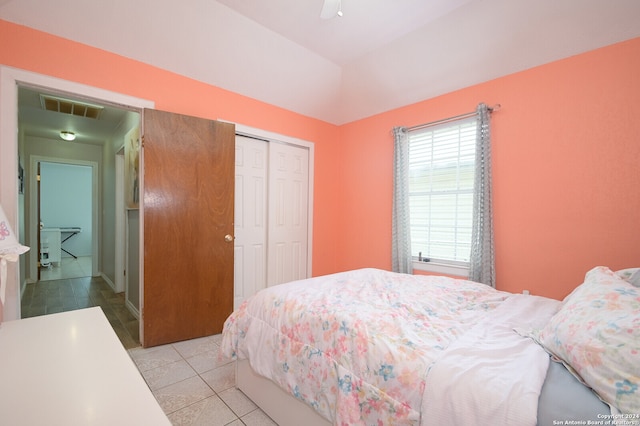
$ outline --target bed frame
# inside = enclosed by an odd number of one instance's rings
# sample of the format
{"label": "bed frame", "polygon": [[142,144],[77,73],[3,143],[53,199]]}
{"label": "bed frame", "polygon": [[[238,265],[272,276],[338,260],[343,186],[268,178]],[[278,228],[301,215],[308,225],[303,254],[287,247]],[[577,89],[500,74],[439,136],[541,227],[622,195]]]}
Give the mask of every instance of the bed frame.
{"label": "bed frame", "polygon": [[285,392],[270,380],[254,372],[247,360],[238,360],[236,364],[236,386],[246,395],[280,426],[297,426],[301,425],[310,426],[331,426],[331,423],[322,417],[308,405]]}
{"label": "bed frame", "polygon": [[[591,391],[577,380],[561,363],[551,362],[547,375],[547,379],[541,391],[540,402],[546,409],[538,412],[538,425],[545,425],[552,424],[554,419],[590,419],[597,420],[610,413],[610,408]],[[236,379],[237,387],[255,403],[280,426],[331,426],[330,422],[322,417],[309,406],[284,391],[270,380],[254,372],[247,360],[237,360],[236,365]]]}

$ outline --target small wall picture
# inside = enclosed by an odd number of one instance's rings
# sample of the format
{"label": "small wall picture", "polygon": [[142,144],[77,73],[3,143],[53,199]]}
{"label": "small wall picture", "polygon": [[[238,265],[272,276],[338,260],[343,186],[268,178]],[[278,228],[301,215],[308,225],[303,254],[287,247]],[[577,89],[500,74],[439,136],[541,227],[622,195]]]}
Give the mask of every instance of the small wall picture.
{"label": "small wall picture", "polygon": [[127,207],[130,208],[135,209],[139,207],[139,172],[140,138],[140,132],[137,126],[127,133],[125,137],[125,167],[126,197]]}

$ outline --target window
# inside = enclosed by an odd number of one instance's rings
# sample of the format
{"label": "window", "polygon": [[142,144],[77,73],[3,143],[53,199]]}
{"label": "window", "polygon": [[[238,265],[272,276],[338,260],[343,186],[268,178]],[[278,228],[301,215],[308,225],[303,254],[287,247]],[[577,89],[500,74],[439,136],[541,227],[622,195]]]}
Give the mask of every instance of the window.
{"label": "window", "polygon": [[434,262],[464,267],[469,267],[472,234],[476,131],[476,117],[474,116],[409,132],[409,196],[411,252],[415,262],[420,256]]}

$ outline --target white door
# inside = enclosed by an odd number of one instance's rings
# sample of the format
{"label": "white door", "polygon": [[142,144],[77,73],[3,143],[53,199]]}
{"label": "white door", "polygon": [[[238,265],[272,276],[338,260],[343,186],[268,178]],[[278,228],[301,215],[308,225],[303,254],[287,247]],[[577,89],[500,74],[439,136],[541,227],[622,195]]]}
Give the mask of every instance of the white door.
{"label": "white door", "polygon": [[266,287],[267,253],[267,197],[268,142],[237,135],[235,150],[235,211],[234,294],[234,309],[238,308],[242,301],[259,290]]}
{"label": "white door", "polygon": [[308,221],[309,208],[308,203],[309,181],[309,149],[284,143],[270,142],[269,147],[269,196],[268,217],[269,221],[267,282],[269,286],[307,277]]}
{"label": "white door", "polygon": [[237,135],[235,155],[235,195],[234,310],[248,297],[268,286],[308,277],[309,175],[309,148]]}

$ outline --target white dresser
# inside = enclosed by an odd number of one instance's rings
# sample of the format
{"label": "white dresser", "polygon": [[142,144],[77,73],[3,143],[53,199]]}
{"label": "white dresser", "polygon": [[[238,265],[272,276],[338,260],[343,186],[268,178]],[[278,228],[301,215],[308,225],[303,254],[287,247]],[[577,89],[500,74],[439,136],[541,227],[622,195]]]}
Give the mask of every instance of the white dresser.
{"label": "white dresser", "polygon": [[0,325],[0,425],[151,425],[158,426],[171,424],[160,407],[99,307],[6,322]]}

